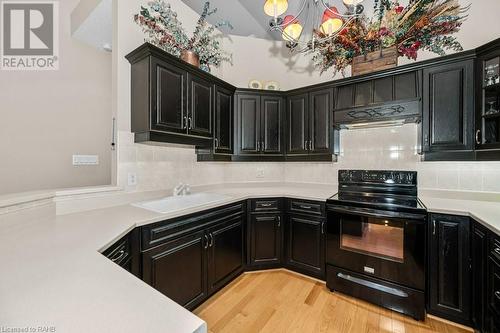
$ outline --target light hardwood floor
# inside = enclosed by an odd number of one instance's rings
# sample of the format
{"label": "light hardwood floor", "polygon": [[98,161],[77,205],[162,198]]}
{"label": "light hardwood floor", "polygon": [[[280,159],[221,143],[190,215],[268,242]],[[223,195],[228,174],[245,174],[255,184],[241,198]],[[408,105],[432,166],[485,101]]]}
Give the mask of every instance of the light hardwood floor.
{"label": "light hardwood floor", "polygon": [[231,283],[194,311],[200,317],[208,323],[209,332],[215,333],[222,332],[234,333],[245,332],[301,332],[328,332],[357,333],[368,332],[427,333],[435,332],[444,333],[463,333],[471,331],[430,318],[423,322],[418,322],[407,317],[356,299],[330,292],[323,283],[285,270],[270,271],[244,274]]}

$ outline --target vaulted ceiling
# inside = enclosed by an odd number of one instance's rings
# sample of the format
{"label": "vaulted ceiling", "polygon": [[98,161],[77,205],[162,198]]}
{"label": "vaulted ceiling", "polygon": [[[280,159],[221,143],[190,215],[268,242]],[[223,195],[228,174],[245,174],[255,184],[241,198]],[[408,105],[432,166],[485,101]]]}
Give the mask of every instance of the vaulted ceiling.
{"label": "vaulted ceiling", "polygon": [[[233,25],[234,29],[227,32],[233,35],[248,36],[273,40],[281,40],[281,34],[269,31],[269,25],[270,17],[263,12],[264,0],[210,0],[211,7],[218,9],[217,13],[213,15],[209,18],[209,22],[213,24],[221,20],[228,20]],[[196,12],[201,14],[205,1],[195,0],[181,0]],[[301,1],[289,1],[289,13],[297,13]]]}

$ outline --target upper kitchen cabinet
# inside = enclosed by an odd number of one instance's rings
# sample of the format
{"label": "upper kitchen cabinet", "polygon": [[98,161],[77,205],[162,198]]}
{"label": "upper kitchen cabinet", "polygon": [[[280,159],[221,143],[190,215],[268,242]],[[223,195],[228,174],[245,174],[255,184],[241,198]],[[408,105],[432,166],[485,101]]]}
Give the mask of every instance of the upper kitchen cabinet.
{"label": "upper kitchen cabinet", "polygon": [[406,72],[395,74],[379,73],[366,76],[368,77],[346,79],[335,88],[334,125],[339,128],[348,128],[358,126],[367,122],[395,121],[397,120],[406,122],[410,121],[414,122],[419,120],[421,116],[421,73],[418,69]]}
{"label": "upper kitchen cabinet", "polygon": [[214,92],[214,107],[213,124],[214,137],[212,147],[197,147],[196,151],[198,161],[231,161],[234,147],[233,125],[234,113],[234,90],[220,85],[215,85]]}
{"label": "upper kitchen cabinet", "polygon": [[474,160],[474,59],[460,61],[447,63],[441,65],[426,67],[423,71],[423,91],[422,147],[424,160]]}
{"label": "upper kitchen cabinet", "polygon": [[287,147],[286,151],[287,159],[292,161],[311,160],[332,161],[334,146],[334,131],[331,121],[331,115],[333,108],[333,88],[324,88],[326,89],[316,90],[289,95],[287,99],[286,127]]}
{"label": "upper kitchen cabinet", "polygon": [[235,129],[237,133],[236,138],[237,143],[235,160],[275,160],[279,161],[284,159],[283,129],[283,99],[280,93],[239,90],[236,94],[236,122]]}
{"label": "upper kitchen cabinet", "polygon": [[478,50],[476,93],[477,98],[476,107],[476,130],[475,134],[476,156],[478,160],[500,160],[500,61],[500,41],[496,41],[486,45]]}
{"label": "upper kitchen cabinet", "polygon": [[211,75],[172,56],[151,44],[145,43],[126,57],[131,64],[131,128],[137,142],[164,142],[194,145],[204,147],[212,147],[214,140],[214,108],[216,104],[215,85],[234,91],[233,87]]}
{"label": "upper kitchen cabinet", "polygon": [[215,129],[214,149],[216,154],[232,154],[233,150],[233,107],[234,91],[217,86],[216,85],[215,102]]}

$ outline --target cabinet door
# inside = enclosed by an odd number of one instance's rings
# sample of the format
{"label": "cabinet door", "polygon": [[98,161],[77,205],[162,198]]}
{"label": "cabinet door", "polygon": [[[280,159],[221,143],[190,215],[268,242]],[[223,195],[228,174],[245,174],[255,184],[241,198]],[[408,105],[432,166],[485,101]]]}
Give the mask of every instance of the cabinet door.
{"label": "cabinet door", "polygon": [[431,222],[429,226],[429,237],[430,241],[429,254],[429,312],[450,320],[468,325],[470,324],[471,289],[470,286],[471,279],[469,229],[470,225],[469,218],[463,217],[433,214],[431,217]]}
{"label": "cabinet door", "polygon": [[261,151],[265,154],[279,154],[283,153],[282,134],[282,98],[273,96],[261,96],[261,147]]}
{"label": "cabinet door", "polygon": [[151,123],[151,128],[158,131],[178,133],[186,133],[187,129],[186,84],[187,76],[186,72],[158,59],[153,58],[152,63],[152,77],[157,78],[151,81],[151,102],[152,106]]}
{"label": "cabinet door", "polygon": [[238,132],[238,153],[241,155],[249,155],[260,154],[260,122],[261,124],[260,115],[260,97],[256,95],[247,95],[241,94],[237,96]]}
{"label": "cabinet door", "polygon": [[486,286],[487,254],[488,247],[487,230],[475,222],[472,228],[471,240],[472,274],[472,321],[474,328],[480,331],[484,331],[486,327],[485,317],[487,310],[485,297],[486,293]]}
{"label": "cabinet door", "polygon": [[215,137],[214,144],[216,153],[221,153],[232,154],[233,150],[233,95],[231,91],[216,86],[216,96],[215,119]]}
{"label": "cabinet door", "polygon": [[309,139],[308,112],[308,94],[297,95],[289,96],[287,110],[287,154],[308,154]]}
{"label": "cabinet door", "polygon": [[143,253],[143,277],[144,281],[179,304],[189,309],[193,309],[203,301],[207,296],[207,287],[206,283],[207,279],[206,247],[207,243],[205,233],[203,231],[185,236]]}
{"label": "cabinet door", "polygon": [[281,214],[257,214],[251,215],[250,226],[250,231],[251,235],[250,240],[250,265],[256,265],[277,264],[281,263],[281,243],[282,241]]}
{"label": "cabinet door", "polygon": [[243,243],[243,216],[236,216],[228,221],[218,225],[207,231],[209,239],[208,280],[208,289],[210,294],[218,290],[242,271],[244,259]]}
{"label": "cabinet door", "polygon": [[331,117],[330,115],[333,111],[333,89],[327,89],[310,93],[309,98],[310,103],[309,114],[309,136],[311,153],[316,154],[326,154],[331,153],[331,133],[333,129],[332,125],[330,122]]}
{"label": "cabinet door", "polygon": [[448,64],[424,69],[423,117],[422,129],[423,133],[423,152],[458,151],[473,150],[474,146],[474,85],[473,60],[452,64]]}
{"label": "cabinet door", "polygon": [[287,266],[300,272],[320,278],[324,277],[325,264],[324,245],[324,235],[325,219],[321,218],[317,218],[300,215],[289,215],[287,227],[287,248],[286,252]]}
{"label": "cabinet door", "polygon": [[212,123],[213,111],[213,84],[206,80],[194,75],[188,74],[189,100],[188,128],[189,134],[198,136],[209,137],[209,138],[213,137]]}

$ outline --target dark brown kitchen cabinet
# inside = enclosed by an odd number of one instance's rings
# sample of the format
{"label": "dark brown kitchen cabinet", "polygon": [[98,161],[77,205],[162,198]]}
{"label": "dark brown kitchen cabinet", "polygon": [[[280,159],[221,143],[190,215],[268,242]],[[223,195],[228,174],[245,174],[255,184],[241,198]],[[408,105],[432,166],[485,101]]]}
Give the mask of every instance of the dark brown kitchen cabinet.
{"label": "dark brown kitchen cabinet", "polygon": [[422,145],[425,160],[461,160],[474,159],[474,60],[463,61],[424,68],[423,73],[423,92]]}
{"label": "dark brown kitchen cabinet", "polygon": [[296,156],[309,156],[314,155],[323,156],[327,159],[332,160],[332,155],[333,145],[332,141],[333,137],[333,131],[330,114],[332,113],[333,105],[333,89],[325,89],[306,93],[302,93],[288,96],[287,109],[287,147],[286,154],[291,157]]}
{"label": "dark brown kitchen cabinet", "polygon": [[136,276],[140,276],[140,266],[139,243],[139,233],[136,228],[129,233],[121,238],[108,248],[101,253],[116,264],[120,266],[129,272]]}
{"label": "dark brown kitchen cabinet", "polygon": [[190,233],[144,253],[143,256],[143,277],[144,281],[177,303],[191,310],[208,297],[207,285],[207,252],[206,254],[207,237],[204,231],[200,231],[195,233]]}
{"label": "dark brown kitchen cabinet", "polygon": [[470,237],[470,222],[468,217],[435,214],[431,214],[430,222],[428,230],[429,248],[429,265],[428,286],[429,290],[428,305],[428,312],[435,315],[466,325],[471,325],[471,276]]}
{"label": "dark brown kitchen cabinet", "polygon": [[308,113],[309,105],[308,94],[300,94],[298,95],[293,95],[288,97],[287,116],[287,155],[307,155],[309,146],[308,125]]}
{"label": "dark brown kitchen cabinet", "polygon": [[263,93],[240,92],[236,94],[237,124],[236,128],[238,132],[237,139],[237,156],[260,156],[267,155],[279,158],[283,156],[284,149],[282,129],[283,115],[283,98],[279,95],[271,95]]}
{"label": "dark brown kitchen cabinet", "polygon": [[282,221],[282,217],[281,213],[259,213],[257,214],[251,214],[249,222],[250,243],[249,250],[249,266],[252,266],[260,268],[271,267],[277,267],[281,265],[282,259],[282,240],[283,236]]}
{"label": "dark brown kitchen cabinet", "polygon": [[231,88],[231,86],[217,78],[190,65],[150,44],[146,43],[126,56],[131,65],[131,130],[135,135],[135,142],[164,142],[184,144],[207,148],[212,148],[214,136],[214,113],[215,85]]}
{"label": "dark brown kitchen cabinet", "polygon": [[332,113],[333,105],[333,89],[326,89],[324,90],[314,91],[309,94],[309,128],[310,154],[332,154],[332,126],[330,114]]}
{"label": "dark brown kitchen cabinet", "polygon": [[325,218],[294,214],[289,214],[287,218],[286,235],[287,242],[286,251],[286,266],[295,271],[322,279],[324,278],[325,272],[325,249],[324,244]]}
{"label": "dark brown kitchen cabinet", "polygon": [[207,298],[241,273],[244,267],[244,217],[245,207],[243,203],[220,207],[216,209],[142,227],[142,276],[144,281],[176,302],[189,309],[193,309]]}
{"label": "dark brown kitchen cabinet", "polygon": [[242,271],[244,260],[244,225],[241,217],[237,216],[223,223],[211,228],[207,230],[208,240],[208,284],[209,294],[218,290],[226,284]]}
{"label": "dark brown kitchen cabinet", "polygon": [[473,221],[471,231],[471,247],[472,269],[472,309],[471,316],[473,327],[480,332],[484,332],[486,329],[487,306],[485,297],[486,295],[486,276],[488,252],[488,230],[486,229],[476,222]]}
{"label": "dark brown kitchen cabinet", "polygon": [[188,134],[210,138],[213,138],[213,129],[212,131],[213,123],[213,94],[214,88],[213,83],[196,75],[188,73],[188,108],[187,121]]}
{"label": "dark brown kitchen cabinet", "polygon": [[216,85],[215,100],[215,129],[214,150],[216,154],[232,154],[233,152],[233,91],[217,86]]}
{"label": "dark brown kitchen cabinet", "polygon": [[500,236],[492,233],[490,233],[488,244],[488,249],[487,278],[486,300],[488,313],[487,316],[488,326],[488,333],[498,333],[500,328]]}
{"label": "dark brown kitchen cabinet", "polygon": [[[154,94],[151,97],[152,110],[151,121],[151,129],[158,131],[186,134],[188,113],[187,108],[186,94],[187,86],[187,72],[183,71],[172,65],[159,59],[154,58],[151,64],[152,68],[152,75],[155,79],[151,83],[151,90]],[[134,117],[137,116],[137,112],[133,112],[132,121],[132,131],[135,132],[135,126]],[[137,91],[137,87],[133,86],[133,91]],[[134,85],[139,81],[133,80]],[[134,70],[132,74],[134,77]]]}
{"label": "dark brown kitchen cabinet", "polygon": [[499,77],[500,71],[500,40],[496,40],[485,45],[479,48],[477,52],[478,58],[476,69],[476,132],[475,131],[476,157],[477,160],[500,160],[500,81]]}

